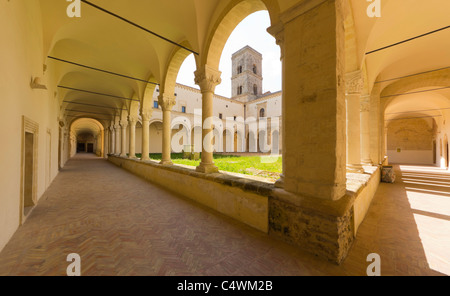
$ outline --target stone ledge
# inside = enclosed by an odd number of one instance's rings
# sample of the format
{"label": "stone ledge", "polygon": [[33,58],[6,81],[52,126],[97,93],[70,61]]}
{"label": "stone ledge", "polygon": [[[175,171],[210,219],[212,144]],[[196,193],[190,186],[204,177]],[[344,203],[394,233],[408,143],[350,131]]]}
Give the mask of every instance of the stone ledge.
{"label": "stone ledge", "polygon": [[160,169],[194,177],[211,181],[221,184],[234,187],[264,196],[268,197],[274,188],[274,184],[258,180],[245,176],[239,177],[238,174],[230,174],[222,171],[218,173],[208,174],[197,172],[194,167],[190,167],[181,165],[163,165],[156,161],[152,160],[146,161],[142,161],[139,159],[132,159],[125,157],[110,155],[109,157],[131,161],[150,166]]}

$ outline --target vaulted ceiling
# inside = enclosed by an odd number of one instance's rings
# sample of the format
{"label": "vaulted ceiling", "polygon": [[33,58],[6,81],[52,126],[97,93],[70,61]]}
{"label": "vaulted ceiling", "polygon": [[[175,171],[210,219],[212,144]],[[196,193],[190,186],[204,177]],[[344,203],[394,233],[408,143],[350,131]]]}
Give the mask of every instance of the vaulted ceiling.
{"label": "vaulted ceiling", "polygon": [[[39,0],[41,6],[45,55],[73,63],[68,63],[46,57],[46,63],[53,73],[54,83],[59,86],[58,95],[63,111],[75,117],[83,115],[100,119],[106,122],[130,107],[130,103],[142,97],[148,84],[139,80],[160,83],[164,80],[168,67],[175,52],[179,47],[88,4],[81,3],[81,18],[70,18],[65,14],[69,2],[61,0]],[[414,37],[449,26],[450,1],[436,0],[410,0],[406,1],[392,0],[382,0],[382,14],[380,18],[369,18],[366,13],[369,2],[358,0],[345,0],[353,17],[355,54],[358,67],[366,69],[369,92],[376,81],[400,77],[450,66],[450,29],[444,29],[438,32],[414,39]],[[176,43],[180,44],[202,56],[214,30],[234,5],[244,1],[238,0],[170,0],[166,1],[146,0],[92,0],[91,3]],[[245,0],[250,6],[259,1],[269,8],[272,22],[277,22],[280,15],[303,0]],[[126,78],[91,69],[100,69],[138,79]],[[412,40],[368,54],[370,52],[408,39]],[[382,88],[387,87],[392,81],[380,84]],[[65,110],[85,111],[85,113]]]}

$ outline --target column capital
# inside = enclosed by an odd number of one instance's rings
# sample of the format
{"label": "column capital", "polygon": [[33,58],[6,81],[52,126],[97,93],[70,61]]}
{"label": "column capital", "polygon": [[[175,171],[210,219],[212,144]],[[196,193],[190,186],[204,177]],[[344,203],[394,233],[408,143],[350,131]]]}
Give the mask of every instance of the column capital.
{"label": "column capital", "polygon": [[364,80],[362,75],[362,71],[358,70],[358,71],[351,72],[345,74],[345,85],[346,93],[347,95],[354,94],[361,94],[364,84]]}
{"label": "column capital", "polygon": [[147,110],[145,111],[141,111],[141,114],[140,114],[142,118],[142,121],[149,122],[152,116],[152,110]]}
{"label": "column capital", "polygon": [[138,120],[138,118],[134,116],[128,116],[128,121],[130,125],[136,124]]}
{"label": "column capital", "polygon": [[370,95],[362,95],[360,99],[360,112],[369,112],[370,110]]}
{"label": "column capital", "polygon": [[120,121],[120,124],[121,128],[127,128],[128,124],[128,121],[126,120],[122,120],[124,121]]}
{"label": "column capital", "polygon": [[277,45],[280,46],[280,51],[281,53],[280,60],[283,60],[284,56],[284,46],[285,40],[284,27],[283,23],[280,22],[276,24],[268,28],[267,27],[267,32],[275,38],[276,42]]}
{"label": "column capital", "polygon": [[174,107],[176,103],[176,99],[175,96],[170,96],[166,94],[160,94],[158,97],[158,102],[161,107],[163,111],[171,111],[173,107]]}
{"label": "column capital", "polygon": [[209,65],[204,65],[204,67],[202,67],[196,71],[195,72],[195,84],[199,85],[201,90],[201,92],[214,92],[216,86],[220,84],[222,82],[221,77],[221,72],[215,69],[208,66]]}

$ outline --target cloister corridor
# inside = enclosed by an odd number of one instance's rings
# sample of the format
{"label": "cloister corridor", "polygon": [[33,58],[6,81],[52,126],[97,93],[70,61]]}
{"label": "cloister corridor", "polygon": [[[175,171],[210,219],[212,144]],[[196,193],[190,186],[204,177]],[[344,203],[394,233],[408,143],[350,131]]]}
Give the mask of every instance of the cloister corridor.
{"label": "cloister corridor", "polygon": [[106,160],[87,154],[79,154],[67,163],[23,225],[18,230],[0,254],[0,275],[48,275],[65,276],[68,263],[65,258],[71,253],[80,253],[82,276],[101,275],[249,275],[253,276],[322,275],[365,275],[368,266],[367,257],[370,253],[378,253],[381,258],[381,275],[450,275],[450,173],[434,167],[396,166],[397,180],[394,184],[381,184],[347,258],[341,266],[325,261],[188,200],[157,187],[115,166]]}

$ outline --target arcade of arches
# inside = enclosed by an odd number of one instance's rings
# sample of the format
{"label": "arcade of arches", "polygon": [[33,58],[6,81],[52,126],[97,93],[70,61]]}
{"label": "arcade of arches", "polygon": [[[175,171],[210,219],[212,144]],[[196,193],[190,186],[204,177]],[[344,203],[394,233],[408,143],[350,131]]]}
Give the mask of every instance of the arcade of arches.
{"label": "arcade of arches", "polygon": [[[0,250],[4,249],[18,229],[24,226],[53,181],[63,173],[76,154],[89,152],[174,193],[191,199],[263,233],[275,240],[292,245],[333,263],[342,264],[358,241],[358,233],[370,211],[380,183],[382,167],[391,164],[433,166],[445,175],[449,165],[450,107],[450,33],[448,21],[449,1],[435,0],[410,0],[407,5],[397,0],[381,0],[381,17],[369,17],[367,13],[368,2],[356,0],[184,0],[181,7],[178,1],[92,1],[98,5],[150,31],[145,31],[82,1],[80,18],[70,18],[66,13],[68,2],[63,0],[19,0],[0,2],[0,65],[0,93],[2,100],[0,133],[3,137],[1,157]],[[271,25],[267,30],[280,46],[282,69],[282,115],[280,125],[280,147],[283,165],[281,178],[274,184],[219,172],[212,157],[215,146],[244,151],[260,144],[249,143],[244,132],[222,130],[219,135],[227,140],[219,143],[212,141],[215,122],[208,120],[219,110],[213,110],[214,89],[222,80],[219,64],[223,47],[234,28],[247,16],[262,9],[269,12]],[[185,58],[193,52],[196,60],[195,82],[200,88],[202,110],[198,116],[202,127],[187,127],[181,122],[174,121],[174,107],[180,99],[175,96],[177,74]],[[171,160],[173,137],[176,133],[189,135],[193,146],[201,146],[201,163],[194,169],[174,165]],[[150,142],[162,151],[162,162],[151,161],[148,156],[151,151]],[[161,111],[161,119],[154,118],[155,95]],[[267,108],[258,110],[262,119],[270,112]],[[444,200],[440,208],[449,210],[449,203]],[[442,178],[442,186],[448,187],[448,179]],[[439,215],[448,221],[449,211]],[[136,151],[142,151],[142,159],[136,158]],[[148,32],[156,32],[166,40]]]}

